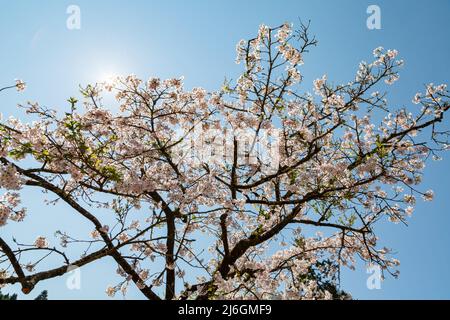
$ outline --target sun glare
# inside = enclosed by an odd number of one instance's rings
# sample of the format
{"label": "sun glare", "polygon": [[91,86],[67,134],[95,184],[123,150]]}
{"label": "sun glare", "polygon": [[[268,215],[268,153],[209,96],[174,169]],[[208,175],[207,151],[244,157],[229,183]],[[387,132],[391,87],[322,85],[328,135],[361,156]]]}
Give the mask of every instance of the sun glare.
{"label": "sun glare", "polygon": [[113,85],[119,76],[117,73],[111,72],[104,72],[99,78],[99,83],[107,85]]}

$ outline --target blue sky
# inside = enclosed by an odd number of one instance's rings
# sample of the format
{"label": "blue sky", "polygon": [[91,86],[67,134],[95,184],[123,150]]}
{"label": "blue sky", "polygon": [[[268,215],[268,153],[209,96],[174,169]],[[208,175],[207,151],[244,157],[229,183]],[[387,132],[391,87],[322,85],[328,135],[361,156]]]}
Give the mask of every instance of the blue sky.
{"label": "blue sky", "polygon": [[[99,1],[0,1],[1,8],[0,15],[0,86],[12,84],[15,78],[27,81],[28,88],[22,95],[12,91],[0,94],[0,112],[6,115],[19,115],[14,105],[30,100],[59,109],[65,107],[68,96],[76,96],[78,85],[101,80],[105,75],[134,73],[141,77],[158,76],[162,78],[184,75],[187,87],[200,86],[210,89],[218,89],[225,77],[235,78],[240,69],[234,62],[236,41],[253,36],[261,23],[275,26],[287,21],[298,23],[298,19],[311,20],[311,32],[317,36],[320,45],[306,56],[303,71],[307,91],[312,80],[325,74],[336,83],[351,80],[359,62],[370,59],[372,50],[378,46],[398,49],[406,63],[400,74],[400,80],[391,89],[389,99],[393,107],[414,107],[410,102],[413,95],[429,82],[440,83],[448,81],[450,74],[448,14],[450,10],[450,2],[445,0],[427,1],[260,1]],[[449,165],[450,157],[444,155],[444,161],[430,163],[426,170],[423,189],[434,188],[437,197],[433,203],[419,203],[408,227],[386,223],[381,224],[378,231],[383,244],[395,249],[401,262],[401,277],[396,280],[388,277],[380,290],[368,290],[366,286],[367,273],[363,267],[343,273],[342,284],[355,298],[368,299],[429,299],[450,298],[450,249],[450,205],[448,201],[450,181]],[[90,230],[84,222],[66,214],[64,206],[46,207],[42,205],[40,192],[27,191],[25,202],[31,209],[25,224],[11,224],[0,230],[7,239],[13,235],[24,241],[33,239],[45,229],[50,237],[55,229]],[[40,284],[36,290],[49,289],[50,298],[71,299],[84,298],[103,299],[106,285],[113,283],[115,264],[112,260],[104,260],[82,269],[82,290],[67,290],[65,276]],[[370,30],[366,27],[367,7],[373,3],[381,8],[381,30]],[[66,29],[67,7],[73,3],[81,8],[81,30]],[[128,298],[142,298],[138,292],[131,290]],[[20,288],[16,286],[5,290],[17,292]]]}

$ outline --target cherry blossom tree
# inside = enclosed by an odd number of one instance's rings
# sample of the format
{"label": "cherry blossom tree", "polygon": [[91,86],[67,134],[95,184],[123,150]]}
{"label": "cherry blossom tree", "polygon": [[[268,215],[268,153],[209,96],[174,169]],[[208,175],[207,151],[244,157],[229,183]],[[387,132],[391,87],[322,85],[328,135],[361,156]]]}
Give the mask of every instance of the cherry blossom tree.
{"label": "cherry blossom tree", "polygon": [[[55,231],[60,243],[37,234],[34,244],[0,237],[0,285],[21,284],[23,293],[29,293],[38,282],[64,275],[74,267],[82,267],[99,259],[112,258],[122,279],[105,290],[111,296],[133,284],[149,299],[327,299],[346,296],[337,291],[341,267],[354,268],[357,260],[380,266],[384,273],[396,275],[399,263],[388,248],[380,246],[373,227],[386,218],[395,223],[404,222],[412,213],[417,198],[432,200],[434,192],[419,190],[424,165],[430,158],[439,159],[441,151],[448,149],[448,132],[440,127],[450,104],[446,85],[429,85],[414,97],[410,106],[396,110],[386,101],[386,89],[399,79],[398,70],[403,65],[396,50],[374,49],[372,63],[361,62],[354,78],[346,84],[334,85],[324,76],[314,81],[311,94],[303,81],[301,68],[309,50],[318,43],[304,24],[294,31],[289,23],[273,28],[261,25],[256,37],[237,44],[237,61],[244,69],[237,81],[227,81],[215,93],[199,88],[184,90],[182,79],[151,79],[144,81],[135,76],[119,77],[111,83],[98,83],[82,88],[80,101],[72,97],[63,113],[30,102],[19,107],[36,120],[29,124],[13,117],[0,121],[0,189],[0,230],[6,223],[17,223],[16,239],[20,237],[20,222],[33,212],[27,213],[23,199],[29,189],[42,189],[47,203],[62,202],[92,226],[90,234],[74,234],[70,231]],[[103,97],[113,94],[119,107],[117,112],[105,105]],[[17,80],[15,85],[7,88],[25,89],[25,82]],[[70,249],[83,246],[83,253]],[[58,219],[63,219],[68,212],[62,212]],[[109,221],[102,219],[108,211]]]}

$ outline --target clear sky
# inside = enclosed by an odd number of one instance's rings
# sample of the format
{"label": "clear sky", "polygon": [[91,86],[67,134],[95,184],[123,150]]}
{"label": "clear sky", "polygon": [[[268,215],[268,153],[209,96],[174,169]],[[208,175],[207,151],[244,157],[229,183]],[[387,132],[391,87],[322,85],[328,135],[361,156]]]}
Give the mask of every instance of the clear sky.
{"label": "clear sky", "polygon": [[[319,44],[305,59],[303,70],[306,89],[310,88],[310,82],[326,73],[330,79],[338,83],[352,80],[360,60],[370,60],[372,50],[379,46],[397,49],[406,63],[400,74],[400,80],[392,86],[389,98],[392,106],[413,108],[410,98],[428,82],[442,83],[450,80],[450,27],[448,23],[450,4],[449,0],[421,1],[298,1],[229,0],[225,1],[80,1],[34,1],[0,0],[0,86],[14,84],[14,79],[19,78],[27,82],[27,90],[21,94],[12,91],[0,93],[0,112],[6,115],[18,115],[14,105],[30,100],[59,109],[67,105],[66,98],[77,95],[78,85],[101,80],[107,75],[134,73],[143,78],[185,76],[186,87],[201,86],[211,90],[219,88],[225,77],[235,78],[240,69],[234,62],[236,41],[253,36],[261,23],[275,26],[287,21],[298,25],[299,18],[303,21],[311,20],[311,32],[317,36]],[[408,227],[386,223],[381,224],[378,231],[384,245],[394,248],[401,263],[399,279],[386,278],[380,290],[368,290],[366,285],[367,273],[362,265],[355,271],[344,272],[341,285],[357,299],[429,299],[450,298],[450,204],[448,200],[450,183],[450,155],[444,155],[444,161],[430,163],[426,170],[423,189],[434,188],[437,197],[433,203],[419,203]],[[40,234],[50,236],[56,229],[81,231],[88,230],[87,225],[69,214],[64,206],[48,207],[42,205],[42,194],[27,190],[25,201],[31,209],[25,223],[11,224],[0,230],[9,241],[13,235],[24,241],[30,241]],[[48,289],[50,299],[105,299],[105,287],[114,281],[115,263],[111,260],[104,260],[82,269],[81,290],[69,290],[66,285],[67,276],[39,284],[33,296],[43,289]],[[371,3],[381,8],[381,30],[369,30],[366,25],[366,9]],[[67,7],[73,4],[81,8],[81,30],[70,30],[66,27]],[[131,289],[128,298],[141,298],[141,294]],[[4,291],[18,292],[20,287],[14,286]]]}

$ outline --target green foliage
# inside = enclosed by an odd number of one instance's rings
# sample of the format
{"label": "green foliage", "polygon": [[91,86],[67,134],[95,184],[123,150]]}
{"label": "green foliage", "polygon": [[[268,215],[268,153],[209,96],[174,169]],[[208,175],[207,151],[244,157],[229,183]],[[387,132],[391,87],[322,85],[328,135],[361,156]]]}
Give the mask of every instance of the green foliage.
{"label": "green foliage", "polygon": [[292,170],[288,175],[290,179],[290,184],[295,184],[296,180],[298,176],[298,171],[296,170]]}
{"label": "green foliage", "polygon": [[26,142],[26,143],[21,144],[21,146],[16,149],[12,150],[9,152],[9,156],[15,160],[20,160],[24,158],[25,158],[26,155],[34,153],[33,152],[32,145],[30,142]]}
{"label": "green foliage", "polygon": [[302,282],[307,282],[312,280],[318,283],[318,285],[321,290],[325,290],[329,292],[334,300],[347,300],[352,299],[351,295],[340,288],[338,278],[337,280],[335,276],[331,277],[327,276],[327,272],[332,268],[339,268],[333,261],[329,260],[325,260],[317,262],[309,268],[307,273],[300,276],[298,280]]}
{"label": "green foliage", "polygon": [[0,300],[17,300],[17,294],[11,294],[13,295],[7,294],[2,294],[0,290]]}
{"label": "green foliage", "polygon": [[[0,300],[17,300],[17,294],[2,294],[0,290]],[[48,300],[48,292],[49,291],[45,290],[41,292],[34,300]]]}
{"label": "green foliage", "polygon": [[48,292],[49,291],[45,290],[41,292],[34,300],[48,300]]}
{"label": "green foliage", "polygon": [[111,166],[105,166],[100,168],[100,171],[103,176],[109,180],[116,182],[118,182],[120,181],[122,177],[115,167]]}
{"label": "green foliage", "polygon": [[89,84],[85,88],[81,88],[80,86],[80,91],[82,95],[86,98],[90,98],[90,97],[95,95],[96,91],[96,87],[93,87],[95,86]]}
{"label": "green foliage", "polygon": [[259,215],[264,217],[266,221],[267,220],[270,219],[270,213],[265,211],[266,210],[264,210],[261,208],[263,207],[259,208]]}
{"label": "green foliage", "polygon": [[377,135],[376,138],[376,150],[377,154],[381,160],[388,156],[389,153],[388,152],[385,147],[385,146],[381,140],[379,135]]}
{"label": "green foliage", "polygon": [[283,111],[285,108],[285,106],[282,99],[278,98],[277,98],[275,102],[274,107],[279,111]]}
{"label": "green foliage", "polygon": [[64,125],[69,131],[69,137],[74,138],[76,138],[79,134],[81,130],[81,123],[73,119],[71,115],[68,115],[65,120]]}
{"label": "green foliage", "polygon": [[221,89],[222,92],[228,94],[233,92],[233,90],[230,86],[230,81],[225,78],[224,82]]}
{"label": "green foliage", "polygon": [[71,97],[67,100],[71,105],[71,109],[73,112],[76,108],[76,104],[78,101],[76,98],[72,97]]}

